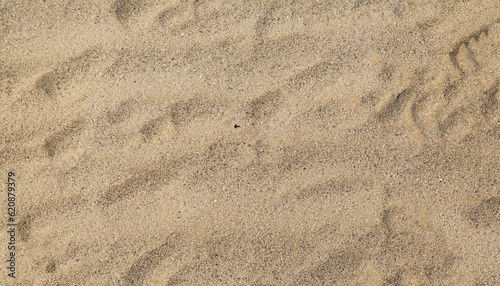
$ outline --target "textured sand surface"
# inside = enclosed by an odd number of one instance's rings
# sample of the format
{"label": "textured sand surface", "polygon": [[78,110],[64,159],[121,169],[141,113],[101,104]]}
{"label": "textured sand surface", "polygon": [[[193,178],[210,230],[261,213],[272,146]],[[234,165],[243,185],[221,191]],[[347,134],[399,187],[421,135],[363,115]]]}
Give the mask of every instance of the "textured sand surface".
{"label": "textured sand surface", "polygon": [[[131,0],[104,1],[64,0],[1,0],[0,5],[0,153],[2,222],[7,222],[7,172],[15,170],[17,181],[17,280],[7,277],[7,263],[2,262],[0,285],[500,285],[500,1],[463,0],[459,1],[336,0],[264,1],[181,0],[175,1]],[[7,232],[0,233],[2,261],[7,258]]]}

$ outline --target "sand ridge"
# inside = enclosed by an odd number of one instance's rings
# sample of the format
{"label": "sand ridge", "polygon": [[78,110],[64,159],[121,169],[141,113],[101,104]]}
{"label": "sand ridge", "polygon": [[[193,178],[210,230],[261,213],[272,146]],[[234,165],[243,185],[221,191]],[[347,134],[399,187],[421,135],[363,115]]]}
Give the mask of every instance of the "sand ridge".
{"label": "sand ridge", "polygon": [[[5,175],[15,169],[18,182],[17,280],[0,278],[0,285],[499,285],[500,210],[499,187],[500,163],[500,1],[353,1],[222,1],[184,0],[48,1],[1,1],[0,6],[0,83],[2,131],[0,135],[0,164]],[[8,233],[2,232],[0,243],[6,242]]]}

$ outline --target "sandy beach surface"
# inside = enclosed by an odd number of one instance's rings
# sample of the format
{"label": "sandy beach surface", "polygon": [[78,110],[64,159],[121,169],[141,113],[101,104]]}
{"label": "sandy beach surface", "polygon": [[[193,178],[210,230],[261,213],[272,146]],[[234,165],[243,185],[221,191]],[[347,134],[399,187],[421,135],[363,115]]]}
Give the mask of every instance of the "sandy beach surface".
{"label": "sandy beach surface", "polygon": [[[460,0],[397,1],[367,0],[228,1],[182,0],[163,1],[143,0],[0,0],[0,169],[2,217],[0,285],[471,285],[500,285],[500,1]],[[15,214],[8,210],[9,197],[15,197]],[[15,268],[8,269],[13,251]]]}

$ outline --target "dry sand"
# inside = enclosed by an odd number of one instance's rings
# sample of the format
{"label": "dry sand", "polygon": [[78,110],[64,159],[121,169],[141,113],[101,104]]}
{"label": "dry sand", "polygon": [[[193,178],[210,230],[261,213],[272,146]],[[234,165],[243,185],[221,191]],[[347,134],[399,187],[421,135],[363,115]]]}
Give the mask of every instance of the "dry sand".
{"label": "dry sand", "polygon": [[339,0],[335,1],[170,1],[120,0],[116,1],[2,0],[0,6],[0,53],[2,218],[7,223],[7,172],[16,171],[16,280],[7,277],[7,231],[0,234],[2,256],[0,285],[500,285],[500,0],[424,1]]}

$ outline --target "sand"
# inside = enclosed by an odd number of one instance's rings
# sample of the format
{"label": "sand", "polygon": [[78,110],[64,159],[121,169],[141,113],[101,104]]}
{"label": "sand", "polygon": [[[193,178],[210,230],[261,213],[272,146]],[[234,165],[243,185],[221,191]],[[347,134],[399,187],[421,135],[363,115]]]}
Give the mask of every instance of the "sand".
{"label": "sand", "polygon": [[1,231],[2,259],[0,285],[500,285],[500,0],[392,1],[362,0],[310,1],[167,1],[125,0],[109,1],[5,0],[0,2],[0,83],[1,107],[0,158],[2,190],[2,221],[8,224],[8,173],[14,171],[16,183],[15,279],[8,277],[9,233]]}

